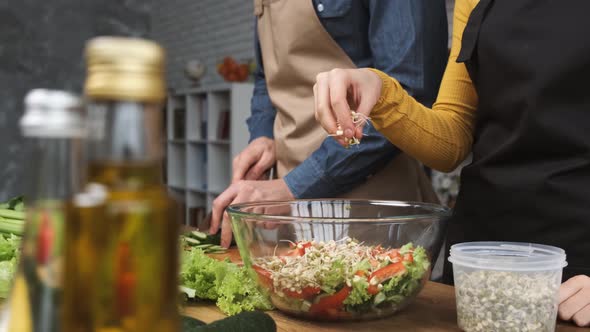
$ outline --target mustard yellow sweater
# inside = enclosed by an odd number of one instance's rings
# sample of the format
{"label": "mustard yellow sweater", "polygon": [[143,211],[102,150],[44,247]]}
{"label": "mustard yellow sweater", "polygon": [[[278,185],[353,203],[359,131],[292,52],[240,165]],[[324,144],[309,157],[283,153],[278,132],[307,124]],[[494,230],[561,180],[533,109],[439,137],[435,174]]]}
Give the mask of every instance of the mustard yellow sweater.
{"label": "mustard yellow sweater", "polygon": [[453,24],[453,34],[451,52],[436,102],[431,109],[424,106],[406,93],[398,81],[384,73],[373,69],[381,78],[383,83],[381,97],[371,113],[372,122],[376,129],[402,150],[428,166],[441,171],[451,171],[464,159],[471,150],[475,115],[478,102],[477,95],[464,63],[455,63],[461,47],[461,40],[469,15],[479,0],[456,0]]}

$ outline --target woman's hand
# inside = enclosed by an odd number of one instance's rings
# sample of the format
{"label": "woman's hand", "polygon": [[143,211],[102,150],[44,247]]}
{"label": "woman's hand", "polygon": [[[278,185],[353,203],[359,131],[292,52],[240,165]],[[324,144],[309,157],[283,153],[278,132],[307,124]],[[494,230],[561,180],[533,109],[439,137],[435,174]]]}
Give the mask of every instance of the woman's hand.
{"label": "woman's hand", "polygon": [[[322,126],[329,134],[337,135],[336,139],[343,145],[348,145],[346,140],[356,137],[358,140],[362,138],[363,122],[358,127],[352,122],[351,110],[368,117],[380,97],[382,85],[381,78],[375,73],[367,69],[334,69],[330,71],[318,74],[316,78],[316,83],[313,88],[315,99],[315,116]],[[337,132],[342,129],[342,134]]]}
{"label": "woman's hand", "polygon": [[559,317],[564,320],[573,320],[576,325],[583,327],[590,326],[590,277],[583,275],[579,275],[571,278],[561,285],[559,292]]}

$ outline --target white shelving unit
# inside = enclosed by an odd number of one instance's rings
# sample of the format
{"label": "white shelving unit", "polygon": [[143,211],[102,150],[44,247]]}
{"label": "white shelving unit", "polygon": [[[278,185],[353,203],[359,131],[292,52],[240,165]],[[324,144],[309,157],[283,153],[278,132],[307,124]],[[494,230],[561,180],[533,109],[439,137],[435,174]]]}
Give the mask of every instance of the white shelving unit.
{"label": "white shelving unit", "polygon": [[172,196],[182,203],[183,219],[185,224],[200,227],[204,218],[210,210],[213,200],[229,186],[231,179],[232,159],[247,146],[249,135],[246,124],[246,120],[250,113],[250,101],[253,90],[253,83],[233,83],[176,91],[168,96],[166,111],[167,150],[166,173],[167,183]]}

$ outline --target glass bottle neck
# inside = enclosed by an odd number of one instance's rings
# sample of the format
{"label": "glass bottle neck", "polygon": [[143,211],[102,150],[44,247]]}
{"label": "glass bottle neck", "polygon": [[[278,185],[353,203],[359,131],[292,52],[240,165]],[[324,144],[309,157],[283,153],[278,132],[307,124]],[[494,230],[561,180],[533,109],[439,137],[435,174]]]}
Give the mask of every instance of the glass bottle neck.
{"label": "glass bottle neck", "polygon": [[103,101],[91,103],[88,108],[89,133],[88,146],[90,173],[89,172],[90,181],[97,182],[112,187],[144,187],[148,185],[161,184],[162,177],[161,168],[163,157],[163,137],[161,123],[161,110],[159,105],[124,101]]}
{"label": "glass bottle neck", "polygon": [[46,201],[55,200],[64,201],[72,198],[80,189],[85,177],[83,151],[83,144],[82,140],[73,138],[35,138],[32,142],[34,155],[37,160],[32,160],[29,166],[35,169],[36,176],[27,196],[37,201]]}

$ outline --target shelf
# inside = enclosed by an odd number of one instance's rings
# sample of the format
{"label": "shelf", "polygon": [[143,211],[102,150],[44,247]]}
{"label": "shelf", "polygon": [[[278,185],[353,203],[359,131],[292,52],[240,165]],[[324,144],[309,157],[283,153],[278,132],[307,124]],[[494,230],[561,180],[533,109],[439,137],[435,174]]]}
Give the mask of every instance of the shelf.
{"label": "shelf", "polygon": [[229,145],[231,143],[230,140],[226,139],[221,139],[219,140],[209,140],[208,142],[212,144],[225,145]]}
{"label": "shelf", "polygon": [[228,140],[230,133],[229,122],[230,124],[230,97],[229,92],[225,91],[221,92],[215,92],[211,93],[208,99],[208,109],[207,138],[209,141],[224,140]]}
{"label": "shelf", "polygon": [[186,123],[187,139],[192,141],[195,140],[202,140],[206,139],[207,135],[208,107],[207,95],[195,95],[191,94],[186,96],[187,109],[186,118]]}
{"label": "shelf", "polygon": [[168,143],[167,158],[168,158],[167,173],[168,184],[173,187],[177,188],[181,188],[185,186],[186,182],[185,169],[186,171],[186,152],[184,146],[185,145],[181,145],[173,143]]}
{"label": "shelf", "polygon": [[171,93],[168,97],[166,105],[166,168],[165,177],[172,196],[181,203],[181,216],[183,224],[198,227],[203,227],[204,216],[210,211],[214,199],[231,184],[232,159],[247,146],[249,136],[246,120],[250,113],[250,102],[253,91],[253,83],[224,83],[185,89]]}
{"label": "shelf", "polygon": [[204,139],[188,139],[187,142],[193,144],[207,144],[208,141]]}
{"label": "shelf", "polygon": [[205,190],[207,181],[207,171],[206,167],[207,159],[207,151],[206,146],[193,144],[188,145],[187,168],[187,186],[189,189],[200,190]]}
{"label": "shelf", "polygon": [[219,193],[224,191],[229,186],[231,178],[231,163],[229,146],[225,145],[209,145],[208,150],[207,177],[209,182],[208,189],[211,192]]}

